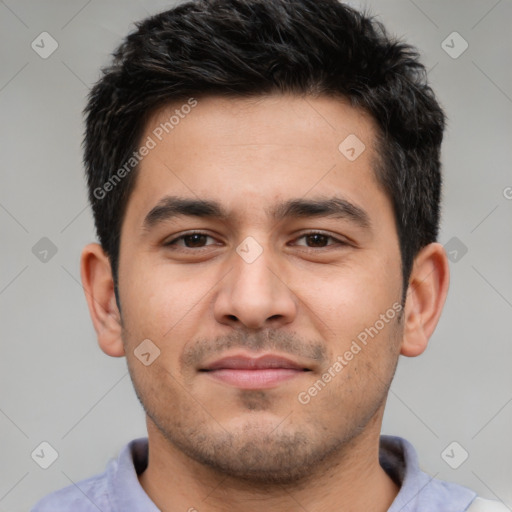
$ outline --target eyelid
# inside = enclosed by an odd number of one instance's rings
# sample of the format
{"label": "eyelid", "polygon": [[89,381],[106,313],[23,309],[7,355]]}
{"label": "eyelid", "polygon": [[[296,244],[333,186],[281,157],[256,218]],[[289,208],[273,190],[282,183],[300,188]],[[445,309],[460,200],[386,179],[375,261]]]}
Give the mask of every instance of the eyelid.
{"label": "eyelid", "polygon": [[[174,245],[174,242],[176,242],[183,239],[188,236],[197,235],[203,235],[210,238],[215,239],[215,237],[205,232],[197,230],[192,230],[194,231],[189,231],[181,234],[162,244],[165,246]],[[196,250],[204,249],[202,248],[196,248],[196,249],[184,247],[184,249],[189,249]]]}
{"label": "eyelid", "polygon": [[[306,249],[316,251],[330,248],[328,247],[339,245],[350,245],[350,242],[344,237],[340,236],[339,238],[327,232],[324,232],[320,230],[308,230],[295,237],[293,241],[296,241],[307,236],[318,235],[324,236],[335,241],[336,243],[327,245],[326,247],[310,247],[299,245]],[[210,238],[215,239],[215,237],[203,231],[195,230],[186,232],[164,243],[163,246],[175,246],[180,247],[184,250],[196,251],[197,252],[207,248],[207,246],[196,248],[192,248],[177,246],[175,242],[182,240],[187,236],[198,235],[203,235]]]}
{"label": "eyelid", "polygon": [[349,245],[349,241],[345,237],[339,236],[335,236],[327,232],[319,230],[308,230],[308,231],[301,233],[293,240],[296,241],[307,236],[317,235],[321,235],[327,238],[331,239],[337,243],[331,244],[325,247],[321,247],[319,248],[303,246],[307,249],[313,250],[317,250],[326,249],[331,246],[340,245]]}

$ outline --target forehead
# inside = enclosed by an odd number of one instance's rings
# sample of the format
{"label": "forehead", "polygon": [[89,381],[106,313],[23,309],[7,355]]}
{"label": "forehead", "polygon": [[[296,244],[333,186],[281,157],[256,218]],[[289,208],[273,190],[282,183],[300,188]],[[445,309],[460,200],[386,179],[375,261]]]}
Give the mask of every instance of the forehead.
{"label": "forehead", "polygon": [[[375,145],[376,126],[371,117],[361,110],[351,106],[344,99],[329,97],[302,97],[291,95],[269,95],[253,98],[222,98],[213,96],[169,104],[155,112],[148,120],[140,143],[152,147],[140,162],[134,187],[127,210],[138,212],[138,221],[166,195],[202,199],[213,199],[226,205],[225,210],[247,215],[253,211],[269,212],[272,204],[290,198],[339,195],[356,205],[368,204],[370,209],[391,207],[375,177],[374,171],[378,157]],[[252,215],[255,222],[260,217]]]}
{"label": "forehead", "polygon": [[[301,144],[314,145],[321,141],[331,143],[346,135],[358,135],[371,145],[377,128],[372,117],[362,109],[352,106],[346,98],[339,96],[304,96],[276,93],[245,98],[211,96],[183,99],[162,107],[152,114],[146,124],[144,134],[154,138],[156,142],[181,142],[194,131],[194,137],[202,137],[205,143],[218,146],[243,144],[264,145],[282,145],[288,143],[297,147]],[[334,150],[338,150],[339,145],[335,144]],[[230,140],[220,140],[228,136]]]}

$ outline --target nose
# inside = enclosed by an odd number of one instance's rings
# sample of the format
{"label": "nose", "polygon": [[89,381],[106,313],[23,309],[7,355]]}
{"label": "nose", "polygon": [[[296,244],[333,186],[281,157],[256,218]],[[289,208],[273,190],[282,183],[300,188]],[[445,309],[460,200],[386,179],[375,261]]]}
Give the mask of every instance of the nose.
{"label": "nose", "polygon": [[288,286],[283,266],[278,264],[277,260],[270,250],[265,250],[252,262],[242,257],[234,250],[232,260],[233,265],[232,269],[220,283],[220,290],[215,298],[214,311],[215,318],[219,323],[226,324],[236,327],[244,326],[249,329],[277,328],[283,325],[293,322],[297,313],[298,301],[296,295]]}

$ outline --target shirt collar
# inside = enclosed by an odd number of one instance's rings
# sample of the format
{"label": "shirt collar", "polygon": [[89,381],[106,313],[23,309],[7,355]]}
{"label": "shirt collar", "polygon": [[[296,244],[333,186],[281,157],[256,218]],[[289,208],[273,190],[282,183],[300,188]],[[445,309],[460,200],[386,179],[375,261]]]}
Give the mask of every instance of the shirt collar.
{"label": "shirt collar", "polygon": [[458,484],[439,480],[420,470],[417,453],[412,444],[405,439],[395,436],[381,435],[379,459],[382,467],[401,489],[387,512],[407,512],[448,510],[453,511],[463,511],[476,496],[475,492]]}
{"label": "shirt collar", "polygon": [[[450,510],[463,510],[476,496],[475,492],[458,484],[441,481],[434,478],[421,471],[419,467],[417,454],[411,443],[400,437],[395,436],[381,435],[379,460],[382,467],[401,489],[387,512],[394,512],[435,511],[440,506],[452,505]],[[148,437],[143,437],[131,441],[123,448],[114,464],[109,465],[108,473],[109,487],[115,510],[144,510],[148,512],[159,512],[159,510],[146,493],[140,484],[138,477],[146,468],[148,463]]]}
{"label": "shirt collar", "polygon": [[138,479],[138,474],[142,473],[146,468],[148,463],[148,437],[131,440],[121,451],[115,464],[111,465],[108,472],[109,489],[111,489],[111,499],[113,503],[113,509],[117,511],[136,510],[143,510],[146,512],[160,512],[154,503],[145,492]]}

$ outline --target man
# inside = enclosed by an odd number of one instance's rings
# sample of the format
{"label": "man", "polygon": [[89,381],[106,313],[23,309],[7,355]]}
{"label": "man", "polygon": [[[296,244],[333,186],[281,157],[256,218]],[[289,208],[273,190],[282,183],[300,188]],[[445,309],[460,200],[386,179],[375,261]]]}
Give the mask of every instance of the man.
{"label": "man", "polygon": [[425,79],[425,70],[412,47],[390,39],[380,24],[334,0],[216,0],[189,2],[140,22],[115,53],[115,59],[91,92],[86,110],[85,161],[90,197],[100,243],[84,247],[80,272],[101,350],[113,357],[125,356],[136,393],[146,413],[148,437],[129,442],[107,471],[47,496],[32,511],[283,511],[426,511],[507,510],[501,504],[480,499],[466,487],[433,479],[420,470],[414,449],[405,439],[380,435],[384,407],[399,355],[413,357],[423,353],[440,317],[449,285],[448,261],[443,247],[437,242],[440,190],[440,153],[445,117]]}

